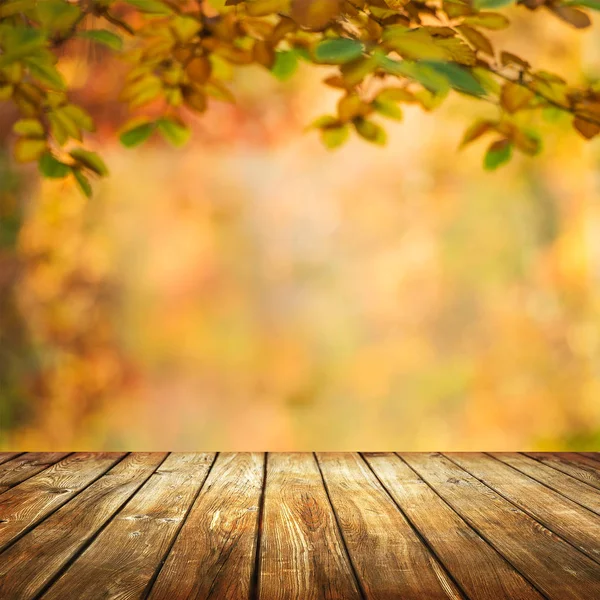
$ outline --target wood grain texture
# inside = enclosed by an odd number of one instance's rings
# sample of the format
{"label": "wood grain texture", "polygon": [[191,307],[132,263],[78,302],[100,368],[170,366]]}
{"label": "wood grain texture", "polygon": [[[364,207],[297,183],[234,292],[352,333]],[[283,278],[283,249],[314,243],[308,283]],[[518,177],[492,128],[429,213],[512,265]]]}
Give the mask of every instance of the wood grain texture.
{"label": "wood grain texture", "polygon": [[524,473],[590,510],[600,516],[600,495],[598,491],[580,481],[520,453],[491,453],[495,458]]}
{"label": "wood grain texture", "polygon": [[596,561],[600,561],[600,520],[588,510],[543,485],[526,475],[516,472],[507,465],[489,456],[477,453],[449,453],[448,457],[460,466],[532,517],[545,527],[569,542]]}
{"label": "wood grain texture", "polygon": [[592,459],[598,461],[596,462],[600,461],[600,452],[580,452],[579,455],[585,456]]}
{"label": "wood grain texture", "polygon": [[44,600],[63,600],[72,598],[112,600],[130,600],[143,598],[197,494],[202,486],[214,459],[214,454],[171,454],[142,487],[92,543],[51,587],[44,596]]}
{"label": "wood grain texture", "polygon": [[550,531],[445,457],[437,454],[409,454],[402,453],[401,457],[447,501],[457,513],[504,556],[512,565],[551,600],[586,600],[600,596],[600,581],[598,564]]}
{"label": "wood grain texture", "polygon": [[76,453],[50,466],[43,471],[0,495],[0,551],[16,540],[26,531],[69,500],[81,490],[103,474],[125,455],[121,453]]}
{"label": "wood grain texture", "polygon": [[166,455],[157,453],[138,453],[128,455],[101,478],[89,486],[71,501],[63,506],[5,551],[0,558],[0,598],[14,600],[32,600],[81,550],[93,536],[137,490],[160,464]]}
{"label": "wood grain texture", "polygon": [[568,452],[564,452],[560,453],[555,453],[564,459],[575,463],[582,464],[588,467],[597,471],[600,471],[600,466],[598,463],[597,457],[589,457],[584,454],[586,453]]}
{"label": "wood grain texture", "polygon": [[355,570],[366,598],[376,600],[390,600],[455,599],[463,597],[446,572],[423,544],[400,511],[365,463],[357,454],[319,453],[317,456],[338,521]]}
{"label": "wood grain texture", "polygon": [[361,596],[337,526],[336,519],[329,501],[315,457],[309,453],[280,454],[276,453],[268,456],[267,476],[260,559],[259,592],[258,597],[262,600],[359,600]]}
{"label": "wood grain texture", "polygon": [[[525,454],[549,466],[581,481],[599,490],[600,490],[600,471],[593,465],[582,463],[572,458],[578,456],[571,453],[555,453],[549,454],[543,453],[525,453]],[[587,459],[591,462],[595,459]]]}
{"label": "wood grain texture", "polygon": [[0,452],[0,464],[2,464],[19,456],[24,453],[14,452]]}
{"label": "wood grain texture", "polygon": [[26,453],[0,465],[0,494],[40,472],[53,464],[66,457],[69,453],[41,453]]}
{"label": "wood grain texture", "polygon": [[476,533],[432,488],[398,457],[389,453],[366,453],[365,458],[388,491],[471,600],[543,600],[543,596],[538,592],[495,550]]}
{"label": "wood grain texture", "polygon": [[380,453],[266,454],[222,454],[76,453],[60,459],[59,455],[0,453],[0,478],[11,487],[0,494],[0,600],[415,600],[591,600],[600,597],[600,489],[594,486],[600,473],[600,462],[593,453],[524,454],[404,454]]}
{"label": "wood grain texture", "polygon": [[203,489],[192,508],[164,565],[160,572],[149,596],[149,600],[207,600],[212,599],[249,600],[254,569],[259,516],[259,506],[263,486],[264,454],[219,454]]}

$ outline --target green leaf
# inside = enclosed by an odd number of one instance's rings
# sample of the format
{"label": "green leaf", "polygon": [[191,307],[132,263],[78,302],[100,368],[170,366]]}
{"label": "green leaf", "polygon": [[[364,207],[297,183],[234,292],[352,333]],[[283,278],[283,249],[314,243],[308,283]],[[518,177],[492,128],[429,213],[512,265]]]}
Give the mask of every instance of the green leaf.
{"label": "green leaf", "polygon": [[91,198],[92,194],[92,188],[90,183],[86,176],[78,169],[73,169],[72,171],[76,181],[79,187],[86,197]]}
{"label": "green leaf", "polygon": [[370,142],[379,145],[385,145],[387,138],[385,131],[378,125],[372,121],[359,117],[354,119],[353,123],[357,132],[361,137]]}
{"label": "green leaf", "polygon": [[433,69],[442,75],[445,76],[452,88],[458,91],[475,96],[482,96],[486,94],[485,90],[481,84],[470,71],[462,67],[455,63],[435,61],[423,61]]}
{"label": "green leaf", "polygon": [[327,39],[319,42],[313,50],[313,54],[316,61],[328,64],[343,64],[351,61],[357,58],[362,54],[364,47],[360,41],[348,38],[339,38],[335,39]]}
{"label": "green leaf", "polygon": [[448,78],[424,62],[398,61],[383,55],[377,55],[378,64],[388,73],[399,77],[411,79],[421,84],[427,89],[435,94],[445,94],[449,89]]}
{"label": "green leaf", "polygon": [[321,129],[328,127],[332,127],[340,125],[340,121],[336,117],[329,115],[324,115],[315,119],[308,127],[308,129],[317,128]]}
{"label": "green leaf", "polygon": [[37,16],[42,26],[52,31],[64,31],[70,29],[77,21],[81,15],[81,11],[77,5],[61,0],[44,0],[37,3]]}
{"label": "green leaf", "polygon": [[35,7],[37,0],[5,0],[0,6],[0,18],[3,18],[28,11]]}
{"label": "green leaf", "polygon": [[156,126],[154,122],[144,122],[144,123],[125,129],[119,138],[122,144],[126,147],[134,147],[139,145],[148,139],[154,131]]}
{"label": "green leaf", "polygon": [[1,68],[34,53],[45,46],[47,39],[44,32],[36,28],[11,25],[2,30],[2,35],[0,40],[3,48],[3,53],[0,57],[0,68]]}
{"label": "green leaf", "polygon": [[191,135],[191,131],[183,123],[167,118],[161,118],[156,123],[159,130],[165,139],[175,146],[179,147],[184,145],[189,139]]}
{"label": "green leaf", "polygon": [[382,115],[395,120],[400,121],[403,119],[403,114],[402,110],[396,103],[392,102],[379,100],[375,100],[372,104],[375,111]]}
{"label": "green leaf", "polygon": [[93,119],[89,113],[79,106],[71,104],[62,107],[62,112],[66,114],[79,128],[92,133],[95,129],[95,125]]}
{"label": "green leaf", "polygon": [[43,138],[45,135],[44,129],[42,123],[38,119],[32,118],[18,120],[13,126],[13,130],[16,134],[30,138]]}
{"label": "green leaf", "polygon": [[51,62],[44,56],[31,56],[24,59],[24,61],[29,68],[32,75],[42,83],[58,90],[63,90],[67,88],[61,74]]}
{"label": "green leaf", "polygon": [[76,160],[79,164],[100,176],[104,176],[108,175],[108,169],[102,158],[97,153],[81,148],[77,148],[70,151],[70,156]]}
{"label": "green leaf", "polygon": [[59,179],[65,177],[72,171],[70,166],[59,161],[47,150],[40,158],[38,163],[39,169],[43,176],[50,178],[55,178]]}
{"label": "green leaf", "polygon": [[123,41],[120,36],[110,31],[103,29],[96,30],[90,30],[78,32],[77,37],[84,39],[88,39],[105,46],[115,51],[120,51],[123,46]]}
{"label": "green leaf", "polygon": [[150,14],[154,14],[165,15],[172,14],[172,11],[169,7],[159,0],[125,0],[126,3],[136,8],[142,12]]}
{"label": "green leaf", "polygon": [[277,51],[275,54],[275,60],[271,70],[272,74],[281,81],[287,80],[293,76],[298,66],[298,59],[295,51]]}
{"label": "green leaf", "polygon": [[510,159],[512,154],[512,143],[507,139],[501,139],[492,143],[488,149],[484,157],[484,168],[487,170],[494,170],[503,164],[507,163]]}
{"label": "green leaf", "polygon": [[334,149],[344,144],[347,140],[349,136],[349,129],[347,125],[338,125],[340,126],[326,127],[321,130],[321,137],[324,144],[328,149]]}
{"label": "green leaf", "polygon": [[475,0],[474,7],[478,10],[495,9],[504,7],[509,5],[514,4],[515,0]]}
{"label": "green leaf", "polygon": [[564,5],[585,7],[593,10],[600,11],[600,0],[574,0],[572,1],[566,1],[562,3]]}

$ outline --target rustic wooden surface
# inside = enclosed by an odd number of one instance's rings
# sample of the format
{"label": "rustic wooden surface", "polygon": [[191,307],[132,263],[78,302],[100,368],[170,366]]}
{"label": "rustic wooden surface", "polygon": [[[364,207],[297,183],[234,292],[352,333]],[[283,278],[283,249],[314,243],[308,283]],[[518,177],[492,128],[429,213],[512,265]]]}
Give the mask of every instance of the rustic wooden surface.
{"label": "rustic wooden surface", "polygon": [[195,599],[260,600],[591,600],[600,597],[600,453],[314,453],[195,453],[0,453],[0,600],[191,600]]}

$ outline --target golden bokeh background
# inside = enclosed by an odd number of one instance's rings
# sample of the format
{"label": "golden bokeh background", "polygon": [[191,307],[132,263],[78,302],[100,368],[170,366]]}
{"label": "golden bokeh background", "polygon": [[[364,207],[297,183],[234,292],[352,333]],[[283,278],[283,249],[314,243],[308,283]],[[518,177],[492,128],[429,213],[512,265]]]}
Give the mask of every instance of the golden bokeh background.
{"label": "golden bokeh background", "polygon": [[[599,449],[600,442],[600,144],[583,142],[570,130],[569,119],[540,124],[546,143],[541,157],[519,157],[493,174],[482,170],[483,142],[458,152],[462,132],[475,116],[494,115],[493,106],[456,96],[432,115],[407,107],[403,124],[388,123],[389,145],[384,149],[355,140],[339,151],[329,153],[304,126],[334,106],[338,94],[320,84],[325,72],[303,68],[291,82],[279,83],[255,67],[240,71],[231,84],[239,100],[236,106],[215,105],[193,124],[193,142],[176,150],[157,142],[129,151],[114,141],[123,109],[113,101],[121,75],[97,57],[75,53],[64,60],[63,70],[101,126],[92,141],[112,170],[109,179],[96,183],[94,199],[88,201],[68,183],[40,181],[34,169],[16,168],[9,159],[10,118],[0,122],[3,151],[0,166],[0,449],[259,450]],[[575,82],[580,73],[600,75],[600,28],[577,33],[551,16],[513,9],[514,26],[494,39],[540,68],[549,68]]]}

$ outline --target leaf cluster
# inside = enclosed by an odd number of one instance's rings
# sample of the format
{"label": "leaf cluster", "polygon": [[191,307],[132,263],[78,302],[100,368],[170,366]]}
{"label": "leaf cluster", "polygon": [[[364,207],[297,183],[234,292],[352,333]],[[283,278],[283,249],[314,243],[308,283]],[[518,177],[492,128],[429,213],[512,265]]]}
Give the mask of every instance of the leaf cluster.
{"label": "leaf cluster", "polygon": [[[282,81],[291,77],[301,61],[326,69],[324,84],[341,92],[335,111],[313,122],[327,148],[338,148],[353,134],[369,142],[382,145],[387,141],[381,119],[403,120],[403,105],[418,105],[428,112],[436,109],[452,91],[497,105],[498,119],[476,121],[464,135],[462,146],[484,136],[492,136],[484,158],[484,166],[492,170],[509,160],[514,150],[533,156],[542,148],[539,135],[530,127],[535,115],[555,111],[569,114],[575,131],[588,140],[600,134],[600,81],[573,87],[557,74],[537,70],[516,54],[495,49],[489,33],[509,26],[509,19],[499,11],[513,0],[16,0],[0,2],[0,101],[14,103],[21,114],[15,125],[14,157],[21,162],[37,161],[42,175],[52,178],[73,177],[85,194],[91,195],[90,177],[107,175],[107,167],[97,154],[84,147],[84,136],[96,129],[92,116],[72,101],[60,68],[61,46],[81,40],[104,46],[127,61],[129,69],[119,96],[131,111],[131,120],[123,125],[119,138],[128,148],[142,143],[157,133],[178,147],[189,139],[188,112],[205,113],[211,101],[235,102],[229,83],[236,68],[258,64]],[[590,11],[600,10],[600,0],[518,0],[517,4],[530,11],[547,10],[577,29],[590,26]]]}

